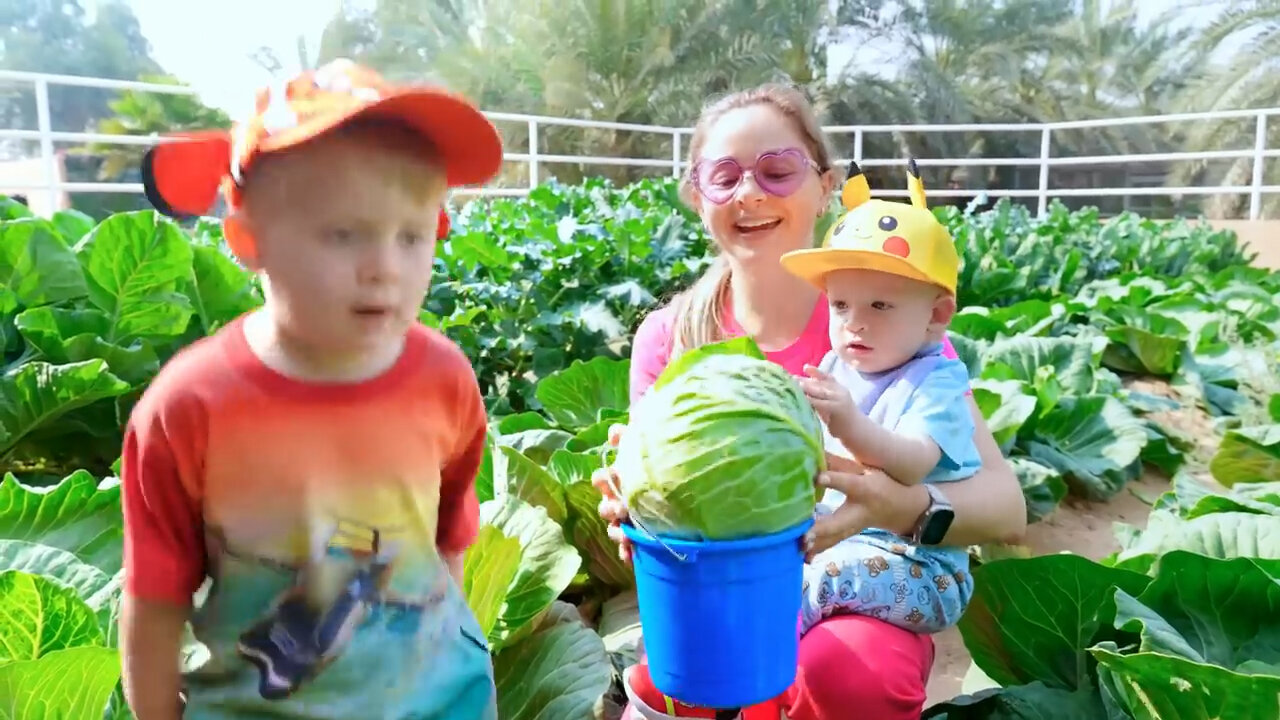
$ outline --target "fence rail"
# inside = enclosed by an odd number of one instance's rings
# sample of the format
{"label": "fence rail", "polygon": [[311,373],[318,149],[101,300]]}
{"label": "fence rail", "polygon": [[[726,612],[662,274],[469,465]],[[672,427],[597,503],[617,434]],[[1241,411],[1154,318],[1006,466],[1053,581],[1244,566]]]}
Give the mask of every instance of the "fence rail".
{"label": "fence rail", "polygon": [[[1090,197],[1249,194],[1249,220],[1261,218],[1264,195],[1280,194],[1280,185],[1264,184],[1265,161],[1280,157],[1280,149],[1268,147],[1268,124],[1280,113],[1280,107],[1259,109],[1173,114],[1043,123],[1024,123],[832,125],[824,129],[832,135],[853,135],[853,156],[839,159],[843,164],[852,160],[865,167],[898,165],[902,159],[864,157],[864,139],[870,133],[1038,132],[1041,136],[1039,157],[955,158],[918,158],[918,165],[953,167],[980,166],[1038,167],[1038,185],[1035,189],[1011,188],[930,189],[931,197],[970,197],[979,193],[993,197],[1036,198],[1038,214],[1044,215],[1051,197]],[[475,187],[458,189],[455,194],[466,196],[522,196],[541,182],[543,163],[574,163],[586,165],[664,168],[677,177],[686,163],[681,151],[692,128],[596,121],[501,112],[485,112],[493,122],[526,124],[528,135],[528,151],[504,153],[505,160],[527,165],[529,182],[523,187]],[[8,190],[45,191],[51,208],[58,206],[64,193],[142,193],[139,183],[71,182],[59,178],[54,143],[90,143],[124,145],[150,145],[161,140],[157,137],[59,131],[52,130],[48,91],[52,85],[188,95],[197,94],[189,87],[67,75],[0,70],[0,83],[28,83],[35,93],[37,129],[0,129],[0,140],[38,141],[43,179],[0,183]],[[1253,148],[1206,151],[1054,157],[1052,152],[1054,132],[1179,122],[1254,118],[1255,122]],[[1050,188],[1049,178],[1054,168],[1179,161],[1241,160],[1251,159],[1251,181],[1246,185]],[[671,137],[671,157],[651,158],[548,154],[540,151],[540,130],[556,126],[641,132]],[[875,190],[879,196],[906,197],[905,190]]]}

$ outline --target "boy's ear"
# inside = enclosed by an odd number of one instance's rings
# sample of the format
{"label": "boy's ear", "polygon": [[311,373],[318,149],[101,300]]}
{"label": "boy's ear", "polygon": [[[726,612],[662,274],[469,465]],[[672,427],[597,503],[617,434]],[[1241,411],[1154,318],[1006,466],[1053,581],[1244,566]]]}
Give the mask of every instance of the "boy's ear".
{"label": "boy's ear", "polygon": [[250,229],[248,219],[242,212],[234,211],[223,220],[223,233],[229,248],[245,267],[252,271],[260,269],[258,263],[258,251],[257,244]]}

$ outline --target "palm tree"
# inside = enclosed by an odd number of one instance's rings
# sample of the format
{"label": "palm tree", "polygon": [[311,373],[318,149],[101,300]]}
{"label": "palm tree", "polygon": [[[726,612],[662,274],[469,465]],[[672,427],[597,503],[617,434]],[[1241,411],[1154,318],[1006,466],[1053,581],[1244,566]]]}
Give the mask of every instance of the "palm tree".
{"label": "palm tree", "polygon": [[[1197,40],[1197,45],[1205,54],[1225,50],[1230,52],[1224,62],[1205,65],[1180,96],[1178,104],[1189,111],[1229,110],[1274,107],[1280,104],[1280,37],[1280,0],[1235,0],[1224,5],[1215,21],[1206,28]],[[1252,120],[1227,119],[1199,123],[1187,133],[1187,149],[1203,150],[1251,149],[1256,139],[1256,123]],[[1247,185],[1252,181],[1253,158],[1239,158],[1229,162],[1225,170],[1213,168],[1208,160],[1186,163],[1174,174],[1179,182],[1190,182],[1194,178],[1208,176],[1210,182],[1226,185]],[[1249,198],[1236,195],[1219,195],[1206,199],[1205,211],[1212,218],[1240,217],[1247,212]],[[1280,145],[1280,119],[1273,116],[1268,124],[1267,148]],[[1280,196],[1264,197],[1263,213],[1269,216],[1280,214]],[[1272,162],[1263,179],[1264,184],[1280,184],[1280,164]]]}
{"label": "palm tree", "polygon": [[[867,89],[861,82],[850,93],[864,102],[869,93],[880,109],[891,107],[891,123],[1051,122],[1164,112],[1198,61],[1188,45],[1190,30],[1173,28],[1169,14],[1141,24],[1136,0],[1079,0],[1075,3],[1041,0],[991,1],[917,0],[908,4],[892,24],[892,44],[901,49],[900,68],[889,87]],[[866,144],[867,154],[966,157],[1036,157],[1040,151],[1040,133],[913,134]],[[1054,133],[1052,155],[1069,156],[1165,151],[1174,145],[1173,135],[1159,126],[1121,126]],[[943,174],[943,180],[970,174],[966,186],[1033,187],[1035,169],[992,165]],[[1123,184],[1114,177],[1123,168],[1088,168],[1056,170],[1052,185]],[[874,108],[863,108],[857,115],[874,114]],[[1109,179],[1097,180],[1096,173],[1110,173]]]}
{"label": "palm tree", "polygon": [[[879,78],[861,72],[847,77],[841,85],[843,96],[830,115],[838,122],[854,124],[887,124],[1021,122],[1038,119],[1026,113],[1025,89],[1039,86],[1049,46],[1050,28],[1071,18],[1071,8],[1058,0],[916,0],[902,3],[896,14],[871,31],[871,40],[894,50],[893,71]],[[976,132],[968,133],[921,133],[869,134],[864,137],[864,156],[904,158],[908,154],[923,158],[1033,157],[1039,150],[1039,133]],[[923,167],[927,183],[942,185],[954,180],[969,188],[1016,185],[1016,169],[1005,166],[971,166],[964,169]],[[885,172],[869,171],[874,183],[900,187],[900,169],[892,168]]]}
{"label": "palm tree", "polygon": [[[1160,114],[1168,111],[1174,96],[1181,91],[1201,59],[1192,42],[1194,29],[1175,25],[1176,16],[1168,11],[1143,24],[1139,16],[1139,0],[1081,0],[1078,14],[1051,29],[1051,51],[1042,78],[1025,111],[1043,121],[1063,121]],[[1181,127],[1175,123],[1108,126],[1056,131],[1053,135],[1054,156],[1112,155],[1167,152],[1182,147]],[[1092,187],[1157,186],[1168,183],[1171,162],[1140,164],[1114,162],[1110,163],[1056,168],[1051,178],[1051,187]],[[1161,196],[1130,196],[1106,198],[1068,198],[1068,205],[1096,204],[1104,211],[1132,210],[1167,213],[1174,209],[1174,202]],[[1179,201],[1196,206],[1199,198]]]}
{"label": "palm tree", "polygon": [[[327,28],[320,56],[350,55],[368,62],[392,78],[430,76],[466,93],[483,107],[508,111],[627,123],[688,126],[709,96],[770,80],[787,80],[815,88],[825,82],[825,36],[835,24],[836,14],[857,3],[774,3],[752,0],[495,0],[484,4],[455,0],[381,0],[371,12],[344,11]],[[671,158],[671,137],[618,130],[540,127],[539,148],[545,154]],[[586,174],[603,174],[621,182],[656,173],[654,168],[600,168],[560,162],[543,171],[573,183]],[[509,148],[527,148],[527,126],[500,123]],[[500,183],[524,184],[523,173],[514,167]]]}

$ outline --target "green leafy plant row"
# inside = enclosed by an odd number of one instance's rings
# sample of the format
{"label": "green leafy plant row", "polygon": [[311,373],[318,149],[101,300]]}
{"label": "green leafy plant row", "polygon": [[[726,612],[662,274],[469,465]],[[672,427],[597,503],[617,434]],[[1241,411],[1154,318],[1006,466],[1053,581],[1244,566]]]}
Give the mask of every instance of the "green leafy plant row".
{"label": "green leafy plant row", "polygon": [[[493,647],[502,718],[564,717],[590,718],[617,699],[620,670],[633,661],[640,628],[630,571],[620,562],[595,510],[598,495],[590,484],[590,473],[604,462],[608,423],[625,421],[626,364],[599,359],[551,375],[536,388],[549,413],[522,413],[495,419],[480,481],[483,524],[478,542],[466,556],[466,595]],[[1139,604],[1173,623],[1165,603],[1181,603],[1168,588],[1159,596],[1148,585],[1193,577],[1224,599],[1236,597],[1236,585],[1216,582],[1253,577],[1250,594],[1220,617],[1274,618],[1280,598],[1267,595],[1251,564],[1224,564],[1236,557],[1256,557],[1280,563],[1276,531],[1280,521],[1280,482],[1240,484],[1232,493],[1214,494],[1180,473],[1173,491],[1160,498],[1146,532],[1122,529],[1124,550],[1104,564],[1068,555],[989,563],[977,569],[978,599],[960,627],[980,669],[1011,689],[956,699],[951,707],[997,714],[953,717],[1035,717],[998,714],[1004,706],[1030,702],[1079,704],[1082,719],[1103,701],[1095,682],[1096,658],[1113,659],[1131,651],[1137,662],[1156,655],[1121,644],[1108,623],[1147,618]],[[0,666],[22,698],[47,695],[51,675],[72,675],[58,708],[101,707],[118,683],[114,611],[118,601],[121,533],[118,483],[78,471],[43,493],[8,476],[0,488],[0,607],[14,607],[0,635],[41,640],[9,645],[10,658]],[[1251,467],[1280,463],[1279,434],[1254,450]],[[1118,588],[1135,603],[1124,617],[1103,608]],[[1179,551],[1206,555],[1214,561],[1171,555]],[[188,647],[189,662],[199,662],[200,646]],[[1198,614],[1181,624],[1199,626]],[[1248,637],[1252,625],[1233,636]],[[1280,567],[1260,561],[1261,569]]]}
{"label": "green leafy plant row", "polygon": [[994,720],[1052,717],[1067,720],[1211,720],[1268,720],[1280,716],[1280,482],[1239,483],[1224,492],[1210,492],[1193,479],[1181,474],[1158,500],[1144,532],[1121,526],[1123,550],[1099,563],[1071,554],[993,561],[975,569],[976,597],[959,626],[976,668],[966,681],[967,694],[930,708],[924,718]]}
{"label": "green leafy plant row", "polygon": [[[479,483],[484,526],[466,561],[466,595],[493,647],[502,719],[610,717],[619,701],[619,671],[633,660],[639,627],[631,574],[606,536],[589,476],[606,461],[608,426],[627,420],[629,337],[644,312],[697,274],[708,259],[705,237],[666,180],[616,188],[594,181],[576,187],[545,185],[525,199],[471,204],[460,212],[422,317],[457,340],[475,363],[491,407],[490,438]],[[1110,498],[1147,466],[1170,475],[1185,471],[1193,440],[1157,420],[1176,406],[1195,407],[1217,417],[1224,434],[1209,469],[1224,486],[1280,480],[1280,399],[1270,398],[1271,418],[1247,415],[1259,402],[1243,378],[1276,364],[1277,276],[1251,268],[1232,237],[1186,223],[1156,223],[1132,216],[1107,220],[1057,207],[1042,221],[1007,203],[975,216],[939,208],[963,248],[967,278],[952,338],[974,377],[975,397],[1022,480],[1032,520],[1048,514],[1068,492],[1091,498]],[[257,283],[227,256],[216,221],[203,220],[186,229],[148,212],[119,214],[96,225],[76,212],[36,219],[15,203],[0,205],[0,339],[4,353],[0,409],[0,606],[25,609],[0,614],[8,655],[0,659],[0,685],[14,690],[20,710],[62,712],[107,707],[111,717],[128,717],[120,699],[114,612],[118,601],[121,537],[118,483],[112,476],[124,417],[157,368],[177,350],[261,302]],[[1111,569],[1152,578],[1168,545],[1150,528]],[[1204,507],[1265,506],[1265,497],[1203,499]],[[1134,378],[1167,380],[1173,392],[1159,395],[1135,390]],[[984,593],[1013,592],[994,562]],[[1151,599],[1135,581],[1123,586],[1137,600]],[[202,649],[191,641],[187,662],[200,663]],[[981,668],[1012,687],[1013,681],[985,664]]]}
{"label": "green leafy plant row", "polygon": [[14,472],[33,482],[55,480],[78,469],[104,475],[120,452],[123,424],[134,401],[161,366],[177,350],[261,302],[255,280],[229,257],[222,245],[219,224],[203,220],[188,231],[152,212],[120,213],[96,225],[77,211],[61,211],[48,220],[25,215],[26,207],[11,202],[0,209],[0,250],[0,344],[3,373],[0,377],[0,472]]}
{"label": "green leafy plant row", "polygon": [[[1240,265],[1211,274],[1164,278],[1130,272],[1083,285],[1073,297],[1025,300],[1001,308],[967,307],[953,323],[953,340],[972,373],[975,398],[1022,481],[1032,520],[1047,515],[1069,490],[1091,500],[1108,500],[1149,466],[1168,476],[1183,468],[1195,438],[1152,419],[1155,414],[1189,410],[1218,418],[1223,428],[1239,422],[1238,413],[1256,402],[1248,379],[1267,375],[1280,359],[1280,306],[1280,275]],[[1254,430],[1235,430],[1209,469],[1222,484],[1268,480],[1238,439]],[[1158,395],[1134,389],[1133,378],[1165,382],[1170,392]]]}
{"label": "green leafy plant row", "polygon": [[[700,221],[679,199],[674,179],[648,180],[619,188],[594,178],[580,185],[544,184],[522,199],[498,198],[470,204],[458,216],[452,238],[439,255],[440,272],[426,309],[432,322],[447,329],[472,358],[496,413],[540,408],[532,390],[539,379],[575,360],[628,357],[630,336],[644,313],[695,278],[710,261],[708,238]],[[1073,212],[1055,202],[1043,220],[1005,198],[989,211],[970,215],[955,207],[938,207],[935,212],[952,231],[964,261],[958,298],[963,307],[1003,307],[1022,301],[1072,297],[1088,283],[1129,272],[1172,278],[1212,274],[1250,262],[1234,234],[1189,221],[1159,222],[1130,213],[1103,220],[1093,208]]]}
{"label": "green leafy plant row", "polygon": [[[72,210],[46,220],[32,217],[28,208],[0,197],[0,342],[6,374],[3,396],[12,409],[0,419],[0,470],[52,481],[80,467],[105,475],[118,449],[120,421],[154,372],[173,352],[261,301],[257,283],[226,255],[218,222],[205,219],[185,229],[150,212],[117,214],[99,224]],[[548,183],[524,198],[469,203],[457,215],[454,235],[439,249],[438,273],[422,319],[446,331],[472,359],[492,412],[498,415],[543,408],[534,390],[539,379],[578,360],[628,358],[632,333],[645,312],[696,277],[710,259],[706,235],[696,217],[679,200],[673,180],[663,178],[618,188],[596,179],[575,187]],[[1107,302],[1108,337],[1123,337],[1108,351],[1110,367],[1161,372],[1177,364],[1178,342],[1192,333],[1207,339],[1227,325],[1203,322],[1204,311],[1237,310],[1250,333],[1265,332],[1267,292],[1247,289],[1250,277],[1204,289],[1189,304],[1142,290],[1118,300],[1122,277],[1201,279],[1241,273],[1248,259],[1233,235],[1183,221],[1164,223],[1127,215],[1102,221],[1091,209],[1071,212],[1055,204],[1045,219],[1036,219],[1024,208],[1005,201],[978,215],[943,206],[936,211],[953,231],[965,259],[959,298],[967,313],[957,320],[956,333],[982,340],[1009,331],[1043,335],[1072,322],[1093,322],[1104,315],[1081,316],[1078,303]],[[1051,321],[1046,314],[1067,309],[1071,315]],[[1209,375],[1210,385],[1231,381]]]}

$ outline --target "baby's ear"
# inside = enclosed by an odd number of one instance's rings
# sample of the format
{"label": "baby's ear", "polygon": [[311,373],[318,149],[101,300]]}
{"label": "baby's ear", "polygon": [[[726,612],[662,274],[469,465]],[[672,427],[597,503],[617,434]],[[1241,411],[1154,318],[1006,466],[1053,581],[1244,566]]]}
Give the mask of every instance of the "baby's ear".
{"label": "baby's ear", "polygon": [[957,304],[955,296],[946,292],[940,292],[934,302],[930,325],[930,329],[940,333],[944,331],[954,317],[957,311]]}
{"label": "baby's ear", "polygon": [[259,268],[257,244],[251,231],[247,216],[241,210],[231,212],[223,221],[223,227],[224,237],[231,251],[248,270],[256,272]]}

